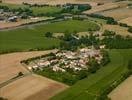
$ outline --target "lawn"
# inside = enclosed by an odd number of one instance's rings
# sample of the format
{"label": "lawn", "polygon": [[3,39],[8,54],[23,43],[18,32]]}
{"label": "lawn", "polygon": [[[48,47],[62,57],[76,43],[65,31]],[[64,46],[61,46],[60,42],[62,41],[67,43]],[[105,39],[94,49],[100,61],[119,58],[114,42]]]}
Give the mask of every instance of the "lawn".
{"label": "lawn", "polygon": [[70,88],[61,93],[57,95],[50,99],[53,100],[94,100],[96,96],[98,96],[102,91],[103,90],[104,90],[110,85],[124,73],[127,71],[127,66],[126,68],[129,59],[132,59],[132,49],[125,50],[125,49],[123,50],[110,50],[109,52],[111,60],[111,63],[110,63],[106,66],[102,68],[95,74],[90,75],[89,77],[85,79],[78,82]]}
{"label": "lawn", "polygon": [[45,32],[57,32],[59,33],[67,31],[71,32],[78,31],[76,32],[87,31],[88,29],[89,28],[95,30],[99,30],[99,26],[92,22],[88,21],[70,20],[66,21],[59,22],[48,24],[35,26],[35,25],[29,27],[23,28],[19,28],[11,30],[8,30],[0,31],[0,54],[1,52],[12,51],[26,51],[26,50],[39,48],[46,49],[50,49],[54,47],[58,47],[60,42],[60,40],[55,38],[46,38],[44,35]]}

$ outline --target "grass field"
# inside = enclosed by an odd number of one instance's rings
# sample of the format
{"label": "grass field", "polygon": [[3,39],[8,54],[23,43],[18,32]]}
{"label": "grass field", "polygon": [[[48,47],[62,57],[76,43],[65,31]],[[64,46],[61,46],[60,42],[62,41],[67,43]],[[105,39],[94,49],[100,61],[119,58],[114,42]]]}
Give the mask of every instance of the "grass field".
{"label": "grass field", "polygon": [[32,10],[34,15],[43,14],[55,14],[61,12],[63,8],[59,7],[52,6],[38,7],[29,7],[28,5],[20,4],[12,4],[4,3],[0,3],[0,6],[6,6],[10,8],[11,9],[16,9],[20,8],[25,9],[23,8],[28,8]]}
{"label": "grass field", "polygon": [[126,66],[128,62],[129,59],[132,59],[132,49],[128,49],[130,50],[110,50],[109,52],[111,60],[111,63],[106,66],[102,68],[95,74],[90,75],[89,77],[85,79],[80,81],[70,88],[63,92],[57,95],[50,99],[53,100],[94,100],[95,97],[99,95],[101,91],[106,89],[106,87],[108,87],[110,85],[124,73],[127,71],[127,67]]}
{"label": "grass field", "polygon": [[76,32],[87,31],[89,27],[90,28],[96,30],[100,29],[99,28],[99,26],[92,22],[88,21],[87,21],[70,20],[66,21],[58,22],[55,23],[43,25],[35,26],[31,26],[28,28],[21,28],[12,30],[8,30],[0,31],[0,52],[7,51],[25,51],[31,49],[41,48],[44,49],[50,49],[54,47],[58,47],[59,45],[60,40],[59,39],[51,38],[46,38],[44,35],[45,32],[63,32],[67,31],[71,32],[78,31]]}
{"label": "grass field", "polygon": [[32,7],[31,9],[33,10],[33,14],[37,15],[38,14],[44,13],[45,14],[53,14],[58,13],[62,11],[62,8],[58,7]]}

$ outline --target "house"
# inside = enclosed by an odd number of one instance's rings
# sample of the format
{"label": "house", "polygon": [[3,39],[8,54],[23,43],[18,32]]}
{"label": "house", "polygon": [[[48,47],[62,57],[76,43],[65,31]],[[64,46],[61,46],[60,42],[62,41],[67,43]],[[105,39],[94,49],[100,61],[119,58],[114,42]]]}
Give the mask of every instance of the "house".
{"label": "house", "polygon": [[17,22],[18,18],[17,16],[12,16],[14,17],[9,17],[8,20],[10,22]]}

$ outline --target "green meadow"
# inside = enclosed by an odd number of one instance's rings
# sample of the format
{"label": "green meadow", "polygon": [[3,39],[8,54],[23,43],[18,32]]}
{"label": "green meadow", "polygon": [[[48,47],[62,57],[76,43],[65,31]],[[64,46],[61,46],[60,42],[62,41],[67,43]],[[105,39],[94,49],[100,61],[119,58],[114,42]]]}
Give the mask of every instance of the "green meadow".
{"label": "green meadow", "polygon": [[122,76],[122,74],[126,72],[128,69],[127,70],[127,65],[129,60],[132,59],[132,49],[125,50],[125,49],[123,50],[110,50],[109,52],[111,60],[111,61],[107,66],[103,67],[100,70],[96,71],[98,72],[89,76],[85,79],[82,80],[78,82],[70,88],[61,93],[57,95],[50,99],[53,100],[94,100],[96,96],[97,96],[104,90]]}
{"label": "green meadow", "polygon": [[49,24],[37,25],[36,27],[35,25],[28,27],[30,26],[23,28],[19,28],[10,30],[6,30],[0,31],[0,53],[4,52],[21,51],[27,51],[27,50],[40,48],[41,49],[52,49],[54,47],[58,47],[60,42],[60,40],[55,38],[46,38],[44,34],[47,32],[65,32],[67,31],[72,32],[76,31],[79,32],[84,31],[88,31],[89,28],[93,30],[99,30],[99,26],[92,22],[87,20],[88,21],[71,20],[66,20],[68,21],[57,22]]}

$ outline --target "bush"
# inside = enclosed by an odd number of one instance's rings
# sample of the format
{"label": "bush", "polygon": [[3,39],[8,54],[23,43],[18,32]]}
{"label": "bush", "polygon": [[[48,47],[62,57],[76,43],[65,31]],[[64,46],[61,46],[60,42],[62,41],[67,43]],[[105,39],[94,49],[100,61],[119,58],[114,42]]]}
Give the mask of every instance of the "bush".
{"label": "bush", "polygon": [[128,32],[132,33],[132,27],[129,27],[128,30]]}
{"label": "bush", "polygon": [[128,68],[131,72],[132,70],[132,60],[129,60],[128,64]]}
{"label": "bush", "polygon": [[46,32],[45,35],[45,37],[51,38],[53,35],[53,33],[51,32]]}

